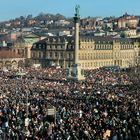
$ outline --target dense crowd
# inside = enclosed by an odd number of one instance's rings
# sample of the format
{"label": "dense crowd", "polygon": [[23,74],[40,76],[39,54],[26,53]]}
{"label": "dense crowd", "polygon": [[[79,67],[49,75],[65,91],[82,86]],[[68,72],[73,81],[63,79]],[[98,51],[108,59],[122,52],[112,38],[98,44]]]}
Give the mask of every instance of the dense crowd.
{"label": "dense crowd", "polygon": [[[79,81],[66,81],[66,70],[60,68],[50,67],[52,68],[38,69],[29,68],[24,69],[24,75],[18,75],[20,74],[14,71],[0,72],[0,139],[5,140],[24,140],[28,139],[35,140],[140,140],[140,90],[138,86],[133,84],[132,80],[126,71],[117,71],[101,69],[91,70],[85,72],[85,81],[77,82]],[[48,108],[55,108],[55,115],[51,116],[48,115]]]}

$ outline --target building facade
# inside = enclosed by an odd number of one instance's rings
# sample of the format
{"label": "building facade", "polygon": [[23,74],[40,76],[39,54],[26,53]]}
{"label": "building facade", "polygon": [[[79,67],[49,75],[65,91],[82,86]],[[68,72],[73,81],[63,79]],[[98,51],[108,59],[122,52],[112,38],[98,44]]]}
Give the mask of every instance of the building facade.
{"label": "building facade", "polygon": [[[100,67],[109,66],[118,66],[122,68],[125,68],[136,65],[136,63],[140,55],[140,39],[136,38],[131,39],[129,38],[120,38],[102,37],[80,36],[79,45],[79,52],[78,56],[79,56],[78,60],[81,65],[82,69],[95,69]],[[44,67],[54,65],[59,65],[64,68],[67,68],[71,66],[74,62],[74,58],[75,54],[74,49],[74,38],[72,37],[49,37],[45,39],[40,41],[33,44],[31,51],[31,57],[34,64],[41,64],[43,68]]]}
{"label": "building facade", "polygon": [[0,48],[0,69],[7,69],[11,70],[12,69],[16,69],[20,67],[24,67],[25,59],[11,50],[12,49],[6,48]]}
{"label": "building facade", "polygon": [[13,51],[25,58],[29,58],[27,59],[31,58],[31,51],[30,51],[33,44],[34,43],[40,40],[40,36],[33,34],[29,34],[27,35],[21,36],[17,38],[17,39],[14,43],[14,45],[12,49],[13,49]]}
{"label": "building facade", "polygon": [[33,43],[34,43],[40,40],[41,37],[35,34],[28,34],[26,35],[22,35],[18,37],[16,41],[14,41],[12,48],[13,51],[24,58],[25,58],[25,66],[30,66],[31,64],[31,60],[30,62],[31,56],[31,50]]}
{"label": "building facade", "polygon": [[131,28],[136,28],[138,24],[138,19],[134,16],[128,15],[126,12],[122,17],[118,18],[118,28],[128,28],[126,27]]}
{"label": "building facade", "polygon": [[63,37],[48,37],[45,39],[40,41],[33,44],[31,51],[31,57],[34,64],[41,64],[42,66],[43,67],[55,65],[59,65],[63,67],[63,68],[70,67],[74,60],[74,50],[73,45],[74,47],[74,42],[72,38],[73,37],[67,37],[61,36]]}

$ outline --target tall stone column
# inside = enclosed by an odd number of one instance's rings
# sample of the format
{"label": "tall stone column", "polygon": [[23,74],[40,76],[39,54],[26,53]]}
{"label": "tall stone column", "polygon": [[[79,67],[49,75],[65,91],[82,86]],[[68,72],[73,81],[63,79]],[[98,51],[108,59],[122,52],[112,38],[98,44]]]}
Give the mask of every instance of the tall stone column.
{"label": "tall stone column", "polygon": [[79,58],[79,27],[80,17],[75,16],[74,18],[75,28],[75,39],[74,37],[75,41],[75,64],[78,64],[79,60],[78,56]]}
{"label": "tall stone column", "polygon": [[81,64],[79,62],[79,33],[80,19],[79,8],[80,8],[78,4],[75,8],[75,13],[76,11],[74,18],[75,30],[74,41],[74,43],[75,41],[74,46],[75,44],[74,49],[75,54],[74,59],[74,63],[69,70],[68,73],[67,79],[78,80],[76,81],[85,80],[85,78],[83,74],[81,72]]}

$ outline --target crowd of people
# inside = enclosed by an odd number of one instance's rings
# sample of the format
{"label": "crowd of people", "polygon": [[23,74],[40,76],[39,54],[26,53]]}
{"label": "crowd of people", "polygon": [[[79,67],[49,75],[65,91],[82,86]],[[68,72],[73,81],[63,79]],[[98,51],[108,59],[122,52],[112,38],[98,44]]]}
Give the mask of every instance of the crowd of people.
{"label": "crowd of people", "polygon": [[[14,71],[0,71],[0,139],[5,140],[50,140],[140,140],[140,87],[134,84],[126,71],[119,71],[107,70],[100,68],[100,69],[85,71],[85,81],[75,81],[67,80],[66,76],[67,72],[65,69],[50,67],[51,68],[40,69],[28,68],[24,69],[24,75],[23,75]],[[48,113],[48,109],[54,109],[54,114],[50,115]]]}

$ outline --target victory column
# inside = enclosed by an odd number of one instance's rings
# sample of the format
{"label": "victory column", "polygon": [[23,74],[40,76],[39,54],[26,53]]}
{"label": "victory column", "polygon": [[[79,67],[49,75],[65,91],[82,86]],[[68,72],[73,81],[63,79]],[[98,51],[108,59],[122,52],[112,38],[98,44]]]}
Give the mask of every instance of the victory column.
{"label": "victory column", "polygon": [[74,22],[75,24],[75,33],[74,38],[75,46],[74,46],[75,48],[74,53],[75,51],[74,59],[74,63],[69,70],[67,78],[69,80],[76,80],[78,81],[85,80],[85,78],[83,74],[82,75],[81,64],[79,62],[79,33],[80,19],[80,15],[79,11],[80,7],[79,5],[76,5],[75,10]]}

